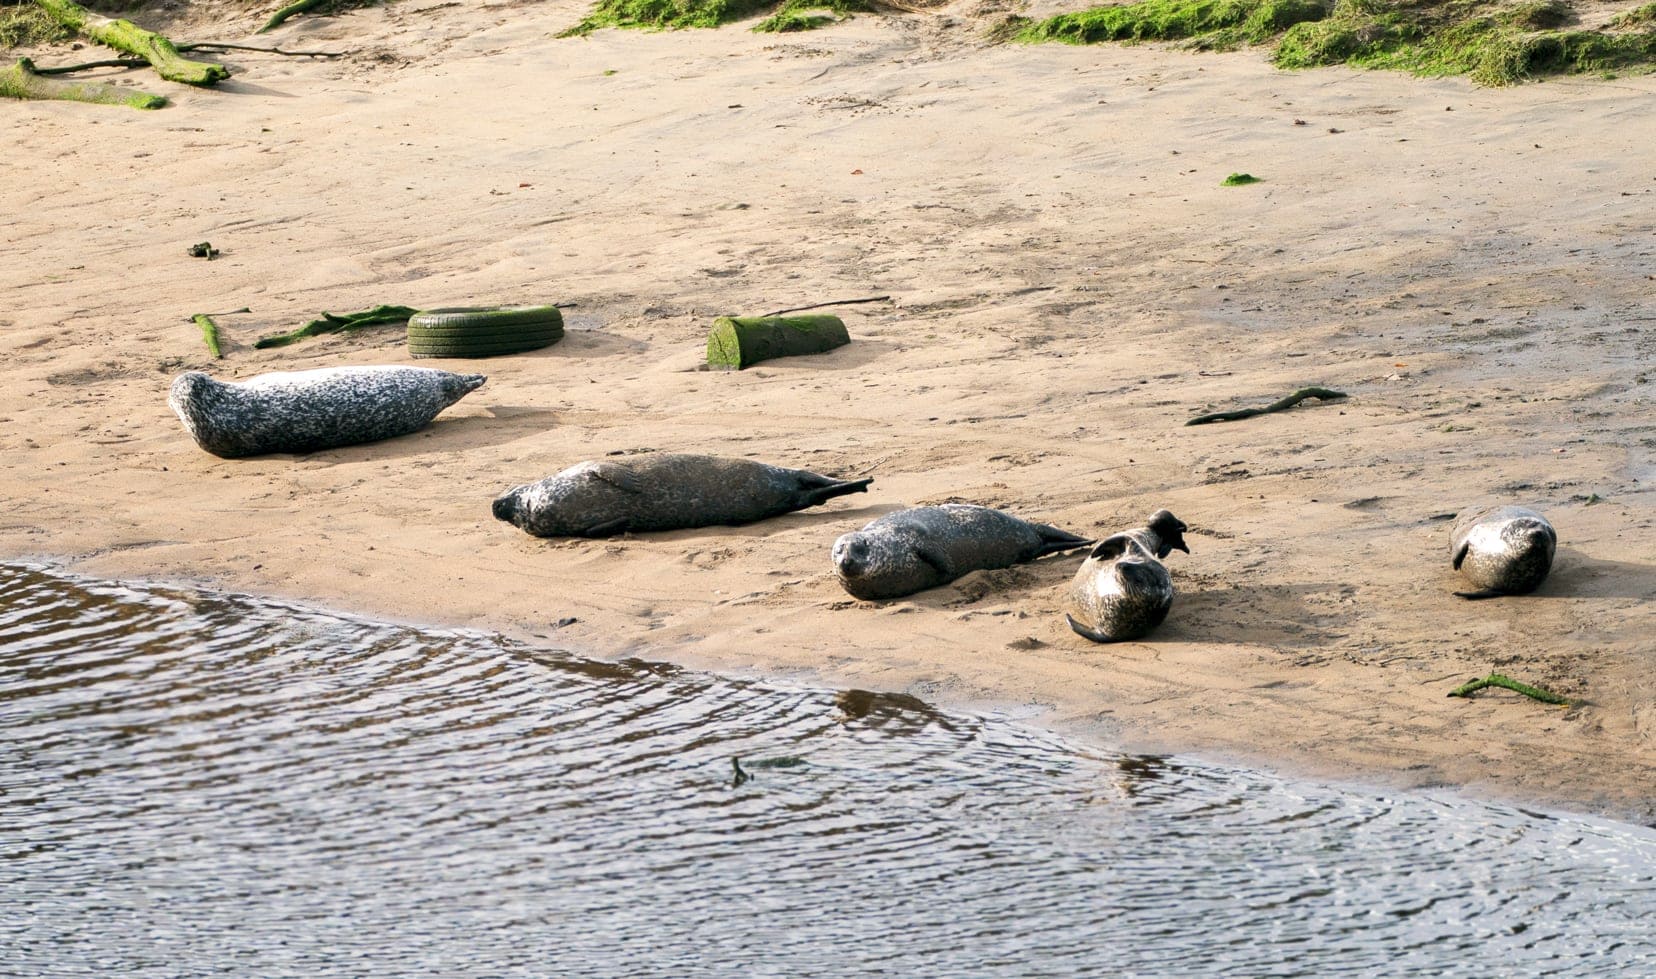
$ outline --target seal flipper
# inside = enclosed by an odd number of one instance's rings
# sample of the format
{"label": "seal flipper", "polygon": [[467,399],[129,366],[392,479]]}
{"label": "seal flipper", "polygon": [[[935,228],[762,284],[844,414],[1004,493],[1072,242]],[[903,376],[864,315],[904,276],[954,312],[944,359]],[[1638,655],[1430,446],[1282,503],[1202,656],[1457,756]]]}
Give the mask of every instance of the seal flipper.
{"label": "seal flipper", "polygon": [[603,462],[592,466],[588,471],[592,476],[625,492],[637,495],[643,493],[643,487],[636,472],[624,463],[614,462]]}
{"label": "seal flipper", "polygon": [[1029,558],[1031,560],[1052,554],[1071,550],[1092,545],[1094,541],[1088,538],[1084,538],[1045,524],[1032,523],[1041,538],[1041,547]]}
{"label": "seal flipper", "polygon": [[1459,570],[1469,550],[1469,538],[1462,540],[1452,554],[1452,565],[1454,570]]}
{"label": "seal flipper", "polygon": [[1109,637],[1081,624],[1070,615],[1066,613],[1066,619],[1072,630],[1077,634],[1094,642],[1101,643],[1110,643],[1115,641]]}
{"label": "seal flipper", "polygon": [[590,538],[600,538],[613,536],[626,532],[629,522],[629,518],[623,517],[595,525],[584,530],[582,536]]}
{"label": "seal flipper", "polygon": [[1454,596],[1469,600],[1479,600],[1498,597],[1503,597],[1509,593],[1492,589],[1484,589],[1476,592],[1454,592]]}
{"label": "seal flipper", "polygon": [[929,542],[922,541],[913,546],[913,552],[920,561],[937,572],[943,582],[951,581],[959,576],[950,569],[946,556]]}
{"label": "seal flipper", "polygon": [[807,487],[803,487],[799,498],[800,502],[798,508],[801,509],[819,505],[829,499],[854,492],[865,492],[872,481],[872,477],[851,481],[830,480],[825,477],[817,477],[824,480],[824,484]]}

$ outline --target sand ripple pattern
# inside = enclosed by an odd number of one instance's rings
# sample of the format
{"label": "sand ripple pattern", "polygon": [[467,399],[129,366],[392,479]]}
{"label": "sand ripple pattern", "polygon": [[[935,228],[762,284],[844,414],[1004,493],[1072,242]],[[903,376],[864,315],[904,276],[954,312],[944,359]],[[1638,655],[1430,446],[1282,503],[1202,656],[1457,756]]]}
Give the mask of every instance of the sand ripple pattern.
{"label": "sand ripple pattern", "polygon": [[[1656,974],[1656,833],[1637,827],[1428,796],[1363,793],[1173,759],[1108,755],[1002,719],[943,714],[910,697],[793,689],[691,673],[644,661],[601,664],[472,632],[422,631],[282,604],[182,590],[94,583],[34,568],[0,565],[0,972],[9,975],[454,975],[727,976]],[[755,778],[735,786],[731,758],[744,758]],[[804,764],[767,768],[754,760],[788,756]]]}

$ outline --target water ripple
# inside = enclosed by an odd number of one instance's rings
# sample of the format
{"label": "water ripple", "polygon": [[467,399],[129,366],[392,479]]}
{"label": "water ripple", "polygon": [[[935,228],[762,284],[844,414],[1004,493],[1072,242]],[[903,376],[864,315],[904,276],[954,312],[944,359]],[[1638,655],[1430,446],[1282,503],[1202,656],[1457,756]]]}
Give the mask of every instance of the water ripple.
{"label": "water ripple", "polygon": [[374,974],[695,976],[895,974],[908,976],[1656,974],[1656,834],[1634,827],[1430,796],[1377,796],[1170,758],[1108,755],[997,718],[947,715],[907,695],[786,689],[639,661],[603,664],[465,631],[421,631],[293,606],[183,590],[87,582],[32,568],[0,567],[0,973],[313,976]]}

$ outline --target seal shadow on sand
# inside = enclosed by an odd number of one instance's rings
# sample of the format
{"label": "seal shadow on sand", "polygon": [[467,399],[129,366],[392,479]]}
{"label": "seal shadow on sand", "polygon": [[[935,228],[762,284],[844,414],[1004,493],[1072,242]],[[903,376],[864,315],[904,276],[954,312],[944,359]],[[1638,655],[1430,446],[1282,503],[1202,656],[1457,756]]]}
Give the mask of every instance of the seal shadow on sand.
{"label": "seal shadow on sand", "polygon": [[1557,548],[1554,563],[1548,576],[1533,593],[1508,598],[1515,599],[1621,598],[1638,599],[1656,598],[1656,565],[1596,559],[1578,550],[1561,546]]}
{"label": "seal shadow on sand", "polygon": [[411,434],[369,443],[325,449],[307,453],[276,453],[299,459],[322,462],[356,463],[366,461],[394,460],[502,444],[553,428],[560,412],[555,409],[491,405],[485,407],[489,414],[438,418],[424,428]]}
{"label": "seal shadow on sand", "polygon": [[[877,516],[903,507],[893,504],[870,503],[863,505],[828,511],[810,510],[793,512],[741,525],[715,525],[666,531],[649,531],[636,534],[621,534],[601,540],[624,540],[655,541],[663,543],[701,543],[711,539],[729,539],[733,537],[757,539],[792,529],[809,528],[831,523],[847,524],[840,534],[855,529]],[[825,539],[822,545],[825,565],[833,539]]]}

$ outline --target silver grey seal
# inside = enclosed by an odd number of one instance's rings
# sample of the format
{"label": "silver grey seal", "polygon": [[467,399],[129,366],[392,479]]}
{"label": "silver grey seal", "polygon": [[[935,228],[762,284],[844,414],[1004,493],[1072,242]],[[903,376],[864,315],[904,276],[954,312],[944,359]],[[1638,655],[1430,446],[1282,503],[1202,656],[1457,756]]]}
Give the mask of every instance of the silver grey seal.
{"label": "silver grey seal", "polygon": [[1070,609],[1065,617],[1074,633],[1099,643],[1137,639],[1147,634],[1164,621],[1176,595],[1170,575],[1161,561],[1174,549],[1190,553],[1182,535],[1187,526],[1166,509],[1155,512],[1147,526],[1115,534],[1097,543],[1071,583]]}
{"label": "silver grey seal", "polygon": [[514,487],[493,500],[493,516],[540,537],[603,537],[626,533],[744,524],[810,507],[847,493],[865,492],[872,479],[844,481],[801,470],[787,469],[748,460],[699,455],[663,453],[616,460],[582,462],[539,481]]}
{"label": "silver grey seal", "polygon": [[1454,593],[1460,598],[1477,599],[1530,592],[1537,588],[1549,573],[1556,549],[1556,531],[1547,519],[1536,511],[1516,506],[1498,506],[1468,512],[1459,517],[1452,532],[1451,553],[1453,566],[1477,586],[1478,591]]}
{"label": "silver grey seal", "polygon": [[1085,546],[1092,541],[1044,524],[1025,521],[1002,511],[976,505],[948,504],[900,510],[875,520],[858,531],[842,535],[833,546],[832,559],[844,589],[857,598],[875,600],[901,597],[947,583],[973,571],[1003,568],[1051,554]]}
{"label": "silver grey seal", "polygon": [[427,425],[436,415],[482,385],[486,378],[479,374],[458,374],[431,368],[385,365],[268,373],[240,382],[220,382],[200,371],[187,371],[173,381],[168,402],[201,449],[220,457],[233,458],[272,453],[298,453],[381,440],[411,433]]}

